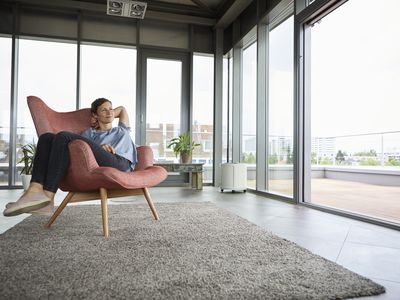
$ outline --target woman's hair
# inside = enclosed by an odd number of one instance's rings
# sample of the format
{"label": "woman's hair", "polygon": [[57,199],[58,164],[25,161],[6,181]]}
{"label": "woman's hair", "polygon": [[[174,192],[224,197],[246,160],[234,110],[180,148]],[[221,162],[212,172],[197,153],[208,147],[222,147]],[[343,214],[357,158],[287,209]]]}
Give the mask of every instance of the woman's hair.
{"label": "woman's hair", "polygon": [[97,111],[98,107],[102,105],[103,103],[107,102],[112,103],[111,101],[105,98],[100,98],[96,99],[96,100],[92,102],[91,107],[91,112],[93,113],[97,113]]}

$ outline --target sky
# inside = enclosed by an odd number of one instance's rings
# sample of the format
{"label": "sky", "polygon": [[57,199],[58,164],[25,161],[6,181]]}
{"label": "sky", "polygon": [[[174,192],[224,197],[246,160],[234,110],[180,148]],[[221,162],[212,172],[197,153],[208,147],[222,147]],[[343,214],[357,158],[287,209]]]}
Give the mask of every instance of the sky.
{"label": "sky", "polygon": [[400,106],[400,25],[398,14],[400,7],[400,0],[352,0],[344,3],[341,7],[324,18],[311,29],[311,70],[312,132],[312,136],[335,136],[400,130],[399,116]]}

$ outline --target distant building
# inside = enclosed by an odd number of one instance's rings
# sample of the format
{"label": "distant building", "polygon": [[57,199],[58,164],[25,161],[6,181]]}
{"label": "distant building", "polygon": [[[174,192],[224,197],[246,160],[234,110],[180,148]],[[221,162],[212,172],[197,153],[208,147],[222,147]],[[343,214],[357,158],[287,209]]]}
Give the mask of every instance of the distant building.
{"label": "distant building", "polygon": [[329,138],[323,137],[313,137],[312,139],[311,152],[316,154],[318,158],[319,157],[333,157],[336,155],[335,148],[335,138],[333,137],[327,137]]}

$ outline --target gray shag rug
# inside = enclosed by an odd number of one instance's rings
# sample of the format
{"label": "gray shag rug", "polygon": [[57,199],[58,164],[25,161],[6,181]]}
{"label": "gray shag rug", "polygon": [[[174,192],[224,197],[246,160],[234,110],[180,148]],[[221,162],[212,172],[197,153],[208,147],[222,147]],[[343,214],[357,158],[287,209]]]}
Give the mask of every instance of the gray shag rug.
{"label": "gray shag rug", "polygon": [[0,236],[0,299],[7,299],[212,299],[339,299],[380,294],[384,292],[383,287],[336,264],[312,253],[291,242],[276,236],[239,217],[209,203],[173,203],[167,204],[155,203],[161,220],[154,221],[147,204],[109,205],[110,238],[106,239],[102,237],[100,206],[88,205],[67,207],[50,229],[43,229],[46,218],[32,215]]}

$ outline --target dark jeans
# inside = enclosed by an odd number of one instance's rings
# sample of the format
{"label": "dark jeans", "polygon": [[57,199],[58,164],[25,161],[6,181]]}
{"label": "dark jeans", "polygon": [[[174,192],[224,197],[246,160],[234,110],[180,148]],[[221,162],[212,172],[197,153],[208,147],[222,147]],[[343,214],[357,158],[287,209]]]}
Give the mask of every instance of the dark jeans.
{"label": "dark jeans", "polygon": [[99,145],[90,140],[79,135],[69,132],[63,131],[56,134],[50,133],[45,133],[40,136],[38,142],[36,155],[34,159],[31,182],[34,182],[42,184],[44,189],[55,193],[57,190],[60,182],[65,176],[69,166],[70,161],[68,143],[74,140],[80,139],[88,143],[92,150],[96,160],[99,166],[113,167],[122,171],[129,171],[130,169],[131,162],[125,158],[106,151]]}

